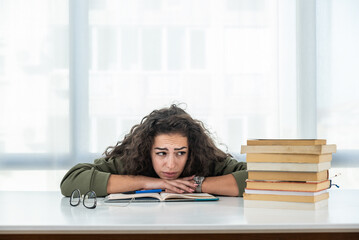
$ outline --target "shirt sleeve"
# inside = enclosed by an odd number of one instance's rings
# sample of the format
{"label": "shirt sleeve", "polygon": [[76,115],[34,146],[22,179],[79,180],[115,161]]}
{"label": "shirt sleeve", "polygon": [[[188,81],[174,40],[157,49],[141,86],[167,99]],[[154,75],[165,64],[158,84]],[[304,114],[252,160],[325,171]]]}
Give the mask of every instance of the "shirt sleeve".
{"label": "shirt sleeve", "polygon": [[117,165],[120,165],[116,159],[112,159],[106,160],[102,158],[95,160],[94,164],[85,163],[81,163],[76,165],[67,172],[63,178],[60,185],[61,191],[64,196],[70,196],[73,190],[78,189],[83,194],[91,190],[95,191],[96,195],[100,197],[107,195],[107,188],[108,180],[111,174],[124,174],[119,172],[122,168]]}
{"label": "shirt sleeve", "polygon": [[233,158],[229,157],[223,162],[217,163],[215,166],[215,171],[214,169],[215,176],[219,176],[223,175],[232,174],[236,180],[239,192],[238,196],[242,197],[246,186],[246,181],[248,177],[247,166],[246,162],[239,162]]}

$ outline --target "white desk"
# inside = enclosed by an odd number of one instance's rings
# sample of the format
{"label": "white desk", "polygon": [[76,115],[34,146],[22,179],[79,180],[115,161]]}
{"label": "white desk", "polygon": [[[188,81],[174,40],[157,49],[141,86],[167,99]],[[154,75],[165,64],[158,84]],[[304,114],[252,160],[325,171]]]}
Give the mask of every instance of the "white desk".
{"label": "white desk", "polygon": [[350,232],[355,236],[359,236],[359,190],[332,190],[330,194],[328,208],[317,210],[285,210],[265,209],[243,208],[243,198],[222,197],[216,202],[131,203],[128,207],[122,207],[103,205],[103,199],[99,199],[99,204],[96,209],[87,209],[82,204],[76,207],[70,207],[69,198],[65,198],[58,192],[0,192],[0,239],[3,234],[29,234],[214,234],[243,234],[262,233],[266,234],[277,233],[331,233],[341,233]]}

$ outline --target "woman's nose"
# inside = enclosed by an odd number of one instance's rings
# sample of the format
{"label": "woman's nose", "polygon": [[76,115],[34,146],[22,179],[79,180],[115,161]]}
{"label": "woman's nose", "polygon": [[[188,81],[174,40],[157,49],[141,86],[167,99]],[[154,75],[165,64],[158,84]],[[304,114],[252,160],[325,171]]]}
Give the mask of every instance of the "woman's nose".
{"label": "woman's nose", "polygon": [[175,167],[175,156],[172,154],[170,154],[168,158],[167,165],[167,167],[171,169]]}

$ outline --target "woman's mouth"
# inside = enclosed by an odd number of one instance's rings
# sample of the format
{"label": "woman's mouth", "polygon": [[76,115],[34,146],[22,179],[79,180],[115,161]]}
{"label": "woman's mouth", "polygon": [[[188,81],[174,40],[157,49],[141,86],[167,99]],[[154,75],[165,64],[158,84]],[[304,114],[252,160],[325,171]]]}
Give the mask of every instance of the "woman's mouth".
{"label": "woman's mouth", "polygon": [[178,172],[163,172],[163,175],[167,178],[172,178],[176,177],[177,173]]}

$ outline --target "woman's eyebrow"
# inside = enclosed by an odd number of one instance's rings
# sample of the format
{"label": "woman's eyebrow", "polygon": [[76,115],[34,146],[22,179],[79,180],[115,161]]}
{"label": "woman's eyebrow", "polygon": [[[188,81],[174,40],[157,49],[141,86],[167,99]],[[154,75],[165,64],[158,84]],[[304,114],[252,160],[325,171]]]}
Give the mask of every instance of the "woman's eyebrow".
{"label": "woman's eyebrow", "polygon": [[164,148],[156,147],[154,149],[160,150],[163,151],[165,150],[168,151],[168,148]]}
{"label": "woman's eyebrow", "polygon": [[184,146],[180,148],[176,148],[173,150],[180,150],[188,148]]}
{"label": "woman's eyebrow", "polygon": [[[164,151],[168,151],[168,148],[164,148],[157,147],[153,148],[159,150],[163,151],[166,150]],[[175,148],[173,149],[177,151],[180,150],[188,148],[184,146],[180,148]]]}

